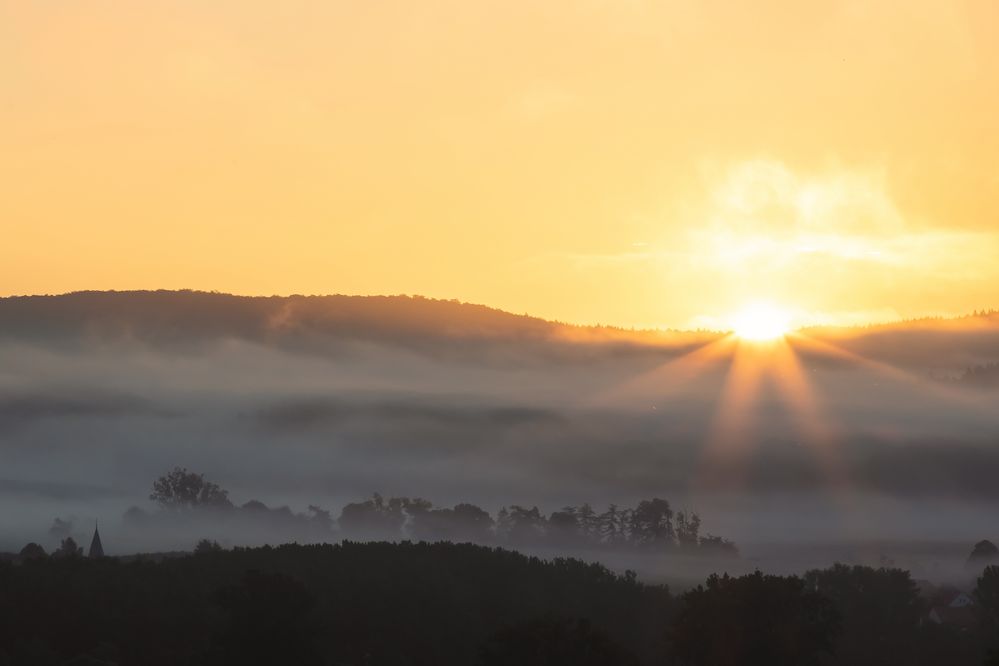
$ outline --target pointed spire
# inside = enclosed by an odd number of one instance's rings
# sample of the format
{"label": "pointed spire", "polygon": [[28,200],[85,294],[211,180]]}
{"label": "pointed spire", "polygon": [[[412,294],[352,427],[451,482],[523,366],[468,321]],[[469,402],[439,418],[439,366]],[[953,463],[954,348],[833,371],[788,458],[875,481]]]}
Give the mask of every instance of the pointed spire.
{"label": "pointed spire", "polygon": [[92,559],[100,558],[104,557],[104,552],[98,529],[97,521],[95,519],[95,529],[88,553],[88,557]]}

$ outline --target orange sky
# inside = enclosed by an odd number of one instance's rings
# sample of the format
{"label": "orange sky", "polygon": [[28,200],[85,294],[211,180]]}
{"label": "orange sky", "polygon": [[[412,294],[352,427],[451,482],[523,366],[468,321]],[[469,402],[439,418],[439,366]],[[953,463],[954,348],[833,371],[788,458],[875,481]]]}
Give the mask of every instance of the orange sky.
{"label": "orange sky", "polygon": [[242,293],[413,293],[466,300],[573,322],[649,326],[719,326],[746,301],[771,301],[793,312],[796,323],[849,323],[999,307],[999,4],[991,0],[922,2],[655,2],[651,0],[443,1],[168,0],[31,2],[0,0],[0,294],[117,288],[200,288]]}

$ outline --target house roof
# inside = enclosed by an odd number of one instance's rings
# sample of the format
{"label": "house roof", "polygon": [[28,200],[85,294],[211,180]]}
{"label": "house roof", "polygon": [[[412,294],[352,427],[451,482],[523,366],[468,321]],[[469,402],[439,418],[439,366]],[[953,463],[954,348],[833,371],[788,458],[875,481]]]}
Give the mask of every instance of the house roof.
{"label": "house roof", "polygon": [[929,612],[929,619],[938,624],[950,625],[962,628],[971,628],[978,625],[978,619],[976,614],[972,608],[965,606],[960,607],[940,606],[936,606]]}

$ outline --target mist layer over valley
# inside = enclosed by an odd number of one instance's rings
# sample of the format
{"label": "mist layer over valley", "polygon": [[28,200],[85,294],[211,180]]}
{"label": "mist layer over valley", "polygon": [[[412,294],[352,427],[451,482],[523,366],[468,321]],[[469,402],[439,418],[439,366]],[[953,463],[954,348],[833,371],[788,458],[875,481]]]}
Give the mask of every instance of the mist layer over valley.
{"label": "mist layer over valley", "polygon": [[[722,333],[573,327],[467,304],[408,297],[242,297],[194,292],[87,292],[55,297],[0,298],[0,550],[18,550],[27,540],[50,544],[53,519],[71,522],[73,535],[85,539],[97,519],[109,553],[188,549],[202,536],[232,545],[309,539],[261,524],[212,520],[153,530],[132,527],[122,516],[133,505],[152,512],[148,498],[153,480],[176,465],[195,470],[225,488],[237,506],[251,500],[305,514],[311,504],[338,517],[343,506],[372,496],[422,498],[441,508],[470,502],[494,515],[506,505],[537,506],[547,515],[567,505],[632,506],[651,498],[667,498],[675,510],[700,514],[703,531],[736,541],[743,559],[729,568],[795,571],[840,560],[876,563],[886,557],[920,576],[945,575],[959,569],[971,543],[999,536],[999,394],[988,377],[999,357],[999,315],[983,314],[957,320],[928,320],[870,328],[802,331],[778,343],[753,345]],[[651,577],[671,575],[662,560],[622,552],[617,563]],[[614,566],[614,557],[590,553]]]}

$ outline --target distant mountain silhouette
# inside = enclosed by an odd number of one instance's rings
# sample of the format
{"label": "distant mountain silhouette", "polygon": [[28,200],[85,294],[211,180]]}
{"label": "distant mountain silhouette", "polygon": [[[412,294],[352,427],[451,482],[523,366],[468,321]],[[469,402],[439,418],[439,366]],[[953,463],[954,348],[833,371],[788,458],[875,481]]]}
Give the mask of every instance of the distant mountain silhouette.
{"label": "distant mountain silhouette", "polygon": [[359,341],[404,346],[426,352],[455,355],[487,343],[493,345],[513,344],[518,347],[558,353],[559,349],[597,346],[619,350],[653,349],[688,345],[716,337],[720,334],[649,331],[630,331],[613,327],[569,325],[473,304],[413,296],[299,296],[246,297],[212,292],[159,290],[155,291],[84,291],[55,296],[27,296],[0,298],[0,338],[69,344],[85,342],[133,342],[158,346],[183,346],[225,338],[315,350],[328,350],[337,343]]}
{"label": "distant mountain silhouette", "polygon": [[[349,296],[345,295],[246,297],[213,292],[160,290],[156,291],[86,291],[54,296],[0,297],[0,340],[21,340],[35,344],[69,345],[130,343],[165,348],[184,348],[229,339],[312,353],[334,354],[356,343],[390,345],[441,358],[473,358],[479,361],[504,361],[514,354],[568,360],[636,354],[672,357],[723,337],[721,332],[662,330],[631,330],[606,326],[580,326],[507,312],[482,305],[414,296]],[[931,318],[852,328],[819,327],[802,330],[803,335],[827,341],[854,355],[920,371],[925,375],[959,376],[967,367],[983,369],[967,375],[967,386],[991,385],[999,352],[999,313],[990,310],[952,319]],[[799,344],[796,351],[829,364],[850,364],[847,359]]]}

